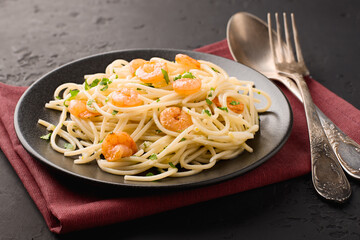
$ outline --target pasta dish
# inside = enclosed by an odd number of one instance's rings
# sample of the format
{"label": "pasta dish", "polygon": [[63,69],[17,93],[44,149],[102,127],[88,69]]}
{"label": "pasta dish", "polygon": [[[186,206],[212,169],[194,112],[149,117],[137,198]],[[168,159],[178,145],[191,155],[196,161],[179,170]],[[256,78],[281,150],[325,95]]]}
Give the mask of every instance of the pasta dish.
{"label": "pasta dish", "polygon": [[[124,60],[116,60],[106,67],[105,73],[98,73],[84,76],[84,84],[68,83],[60,85],[54,92],[54,99],[47,103],[44,107],[61,112],[58,123],[51,123],[41,119],[37,122],[46,127],[50,133],[41,137],[48,140],[54,150],[74,159],[74,164],[86,164],[95,161],[102,170],[112,174],[123,175],[125,181],[154,181],[170,177],[183,177],[192,175],[213,167],[218,161],[234,158],[245,150],[249,152],[254,151],[245,141],[253,138],[259,127],[258,113],[268,110],[271,104],[271,100],[267,93],[254,87],[254,82],[232,78],[219,66],[207,61],[197,60],[183,54],[177,54],[174,61],[154,57],[149,60],[135,59],[129,62]],[[256,107],[261,102],[262,109]]]}

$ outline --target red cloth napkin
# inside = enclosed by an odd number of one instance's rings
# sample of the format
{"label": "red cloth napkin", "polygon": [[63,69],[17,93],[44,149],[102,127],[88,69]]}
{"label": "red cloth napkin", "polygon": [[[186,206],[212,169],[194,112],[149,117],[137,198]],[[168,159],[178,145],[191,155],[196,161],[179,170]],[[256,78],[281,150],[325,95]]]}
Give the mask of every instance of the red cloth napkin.
{"label": "red cloth napkin", "polygon": [[[291,135],[284,147],[272,158],[252,171],[246,174],[225,182],[201,188],[141,196],[133,196],[119,197],[99,195],[84,190],[80,187],[69,187],[58,176],[53,176],[51,172],[26,152],[16,137],[13,122],[14,109],[19,98],[26,89],[25,87],[17,87],[0,84],[0,140],[0,147],[6,156],[44,217],[49,229],[56,233],[62,233],[125,221],[192,204],[228,195],[297,177],[310,172],[310,164],[309,143],[305,118],[302,104],[284,88],[282,88],[289,100],[294,114],[294,123]],[[315,103],[329,117],[346,133],[356,141],[360,142],[359,128],[360,124],[360,111],[312,79],[308,79],[309,86]],[[225,40],[219,42],[197,49],[197,51],[206,52],[232,59]]]}

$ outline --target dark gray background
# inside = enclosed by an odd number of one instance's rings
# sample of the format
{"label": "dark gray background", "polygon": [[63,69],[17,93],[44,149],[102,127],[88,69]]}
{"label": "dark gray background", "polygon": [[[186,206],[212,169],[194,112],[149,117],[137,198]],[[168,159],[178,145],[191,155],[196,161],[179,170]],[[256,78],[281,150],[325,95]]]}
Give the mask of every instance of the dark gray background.
{"label": "dark gray background", "polygon": [[[360,109],[360,73],[359,69],[360,37],[360,0],[314,0],[298,1],[292,0],[252,1],[248,0],[238,1],[185,0],[181,1],[160,0],[56,1],[34,0],[28,1],[12,0],[0,0],[0,81],[14,85],[29,85],[42,75],[63,64],[85,56],[108,51],[135,48],[169,48],[192,49],[224,39],[227,22],[231,15],[239,11],[247,11],[256,15],[265,20],[267,12],[295,12],[304,57],[313,77],[328,88]],[[49,232],[42,217],[4,155],[0,150],[0,239],[83,239],[90,237],[125,239],[324,239],[360,239],[359,181],[349,179],[353,189],[352,197],[348,203],[340,206],[328,203],[319,198],[312,187],[310,175],[238,194],[124,223],[58,236]]]}

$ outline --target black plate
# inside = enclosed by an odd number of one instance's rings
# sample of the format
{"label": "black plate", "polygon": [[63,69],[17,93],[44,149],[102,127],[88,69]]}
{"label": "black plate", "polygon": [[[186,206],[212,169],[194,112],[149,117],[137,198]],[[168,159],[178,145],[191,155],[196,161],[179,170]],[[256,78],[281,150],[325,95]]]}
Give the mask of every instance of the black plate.
{"label": "black plate", "polygon": [[[134,188],[172,188],[201,186],[218,182],[229,179],[244,173],[262,164],[277,152],[286,141],[290,133],[292,125],[292,112],[288,102],[283,93],[268,79],[256,71],[236,62],[218,56],[196,52],[171,49],[141,49],[139,50],[128,50],[105,53],[84,58],[70,63],[56,69],[37,80],[23,95],[17,105],[14,118],[15,129],[19,139],[26,150],[36,158],[48,165],[60,171],[95,183]],[[182,178],[170,178],[154,182],[136,182],[124,181],[123,177],[110,174],[103,171],[94,163],[83,165],[75,165],[72,160],[53,150],[45,140],[39,138],[47,133],[46,128],[37,124],[38,119],[43,119],[55,124],[58,122],[59,111],[45,109],[44,105],[53,98],[53,93],[60,84],[67,82],[83,83],[84,75],[105,71],[106,66],[116,59],[130,60],[136,58],[149,59],[154,56],[173,60],[177,53],[183,53],[198,59],[210,61],[218,65],[228,72],[229,76],[234,76],[241,80],[249,80],[255,82],[256,87],[269,93],[272,99],[272,106],[268,112],[260,115],[260,130],[253,140],[249,141],[249,145],[255,149],[253,153],[244,152],[235,159],[219,162],[212,168],[196,175]]]}

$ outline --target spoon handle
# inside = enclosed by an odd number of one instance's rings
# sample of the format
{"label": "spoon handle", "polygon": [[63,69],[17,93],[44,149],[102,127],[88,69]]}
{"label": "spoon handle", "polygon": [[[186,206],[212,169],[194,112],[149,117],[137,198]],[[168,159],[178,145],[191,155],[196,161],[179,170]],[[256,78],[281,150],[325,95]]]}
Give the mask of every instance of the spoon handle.
{"label": "spoon handle", "polygon": [[335,154],[332,150],[331,146],[319,119],[315,106],[313,103],[308,87],[305,81],[301,75],[296,73],[290,74],[297,84],[303,99],[307,122],[310,141],[311,157],[311,166],[313,183],[317,192],[326,199],[338,202],[344,202],[350,197],[351,193],[350,185],[337,159]]}
{"label": "spoon handle", "polygon": [[[360,145],[348,136],[337,126],[316,106],[315,107],[317,112],[322,126],[328,139],[331,146],[338,160],[342,167],[350,176],[360,180]],[[303,101],[300,92],[294,81],[286,77],[280,75],[276,73],[266,73],[265,75],[269,78],[279,81],[285,85],[302,103]]]}

